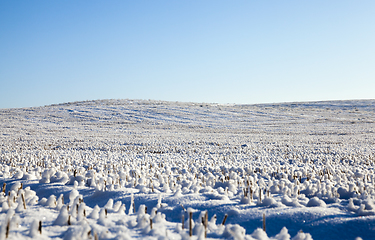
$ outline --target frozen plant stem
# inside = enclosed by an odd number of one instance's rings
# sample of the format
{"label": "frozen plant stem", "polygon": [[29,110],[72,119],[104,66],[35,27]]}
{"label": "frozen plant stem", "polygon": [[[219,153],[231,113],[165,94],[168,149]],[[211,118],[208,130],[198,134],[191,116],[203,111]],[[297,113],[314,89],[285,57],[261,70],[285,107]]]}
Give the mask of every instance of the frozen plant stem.
{"label": "frozen plant stem", "polygon": [[184,214],[182,214],[182,231],[184,228]]}
{"label": "frozen plant stem", "polygon": [[222,222],[222,225],[224,225],[228,216],[226,213]]}
{"label": "frozen plant stem", "polygon": [[206,211],[204,219],[205,234],[205,238],[207,238],[207,232],[208,218],[208,212]]}
{"label": "frozen plant stem", "polygon": [[192,236],[192,212],[190,212],[189,215],[189,236]]}
{"label": "frozen plant stem", "polygon": [[41,235],[42,233],[42,221],[39,221],[39,223],[38,230]]}
{"label": "frozen plant stem", "polygon": [[263,231],[266,232],[266,220],[265,213],[263,213]]}
{"label": "frozen plant stem", "polygon": [[9,235],[9,230],[10,224],[9,219],[7,222],[6,228],[6,232],[5,235],[7,239]]}
{"label": "frozen plant stem", "polygon": [[23,192],[21,195],[21,196],[23,203],[24,208],[26,211],[26,204]]}

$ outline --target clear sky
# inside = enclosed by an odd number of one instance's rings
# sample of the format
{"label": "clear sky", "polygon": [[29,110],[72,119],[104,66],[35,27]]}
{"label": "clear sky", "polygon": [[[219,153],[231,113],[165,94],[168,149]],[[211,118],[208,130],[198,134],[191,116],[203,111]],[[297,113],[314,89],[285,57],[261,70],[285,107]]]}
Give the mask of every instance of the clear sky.
{"label": "clear sky", "polygon": [[41,1],[10,1],[0,0],[0,108],[39,106],[74,101],[102,99],[151,99],[158,100],[219,103],[264,103],[302,101],[359,99],[375,99],[375,1],[318,0],[310,1],[261,1],[181,0],[177,1],[149,0],[129,1],[121,0],[101,1],[87,0]]}

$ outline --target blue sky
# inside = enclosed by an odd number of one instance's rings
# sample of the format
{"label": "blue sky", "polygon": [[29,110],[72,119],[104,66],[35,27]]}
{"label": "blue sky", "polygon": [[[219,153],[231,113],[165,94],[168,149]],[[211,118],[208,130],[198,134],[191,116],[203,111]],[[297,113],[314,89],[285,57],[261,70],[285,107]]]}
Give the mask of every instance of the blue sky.
{"label": "blue sky", "polygon": [[262,103],[351,99],[375,99],[375,1],[248,1],[222,1],[218,0],[192,1],[118,1],[114,0],[108,1],[37,1],[0,1],[0,108],[40,106],[73,101],[104,99],[149,99],[175,101],[228,103]]}

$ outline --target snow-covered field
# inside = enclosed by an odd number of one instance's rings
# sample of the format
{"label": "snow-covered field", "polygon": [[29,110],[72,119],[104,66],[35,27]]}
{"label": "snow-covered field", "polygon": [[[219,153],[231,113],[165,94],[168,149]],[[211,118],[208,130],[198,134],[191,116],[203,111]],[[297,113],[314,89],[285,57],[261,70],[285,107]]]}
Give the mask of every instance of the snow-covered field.
{"label": "snow-covered field", "polygon": [[253,239],[338,239],[375,239],[375,174],[374,170],[375,150],[375,100],[296,103],[253,105],[225,105],[132,100],[105,100],[70,103],[35,108],[13,109],[0,109],[0,185],[2,192],[0,196],[0,239],[60,239],[188,239],[191,225],[192,239],[212,238]]}

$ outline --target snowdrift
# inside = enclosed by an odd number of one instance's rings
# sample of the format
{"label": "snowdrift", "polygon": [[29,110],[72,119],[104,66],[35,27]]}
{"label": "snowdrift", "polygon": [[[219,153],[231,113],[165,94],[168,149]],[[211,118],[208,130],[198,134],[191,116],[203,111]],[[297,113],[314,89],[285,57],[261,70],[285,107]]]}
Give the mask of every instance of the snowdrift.
{"label": "snowdrift", "polygon": [[35,108],[0,109],[0,223],[0,239],[136,239],[297,239],[371,239],[375,234],[375,188],[374,161],[375,101],[369,100],[251,105],[226,105],[133,100],[100,100],[62,104]]}

